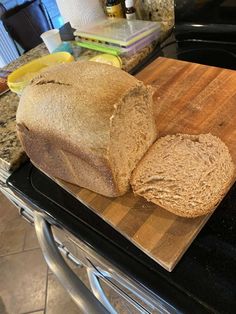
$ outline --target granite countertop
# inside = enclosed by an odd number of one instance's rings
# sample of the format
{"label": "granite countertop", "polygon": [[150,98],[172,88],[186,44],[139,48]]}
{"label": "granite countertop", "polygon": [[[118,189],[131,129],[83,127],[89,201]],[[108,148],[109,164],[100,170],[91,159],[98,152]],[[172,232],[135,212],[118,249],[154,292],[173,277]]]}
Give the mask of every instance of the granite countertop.
{"label": "granite countertop", "polygon": [[[18,167],[26,158],[26,156],[17,137],[16,132],[15,121],[16,111],[19,101],[19,96],[9,91],[0,97],[0,170],[8,172]],[[42,44],[17,59],[2,69],[12,71],[16,69],[22,65],[32,60],[42,56],[48,53],[46,47]]]}
{"label": "granite countertop", "polygon": [[[19,96],[9,91],[0,97],[0,171],[10,172],[18,167],[22,162],[26,160],[26,156],[17,137],[16,130],[15,120],[16,112],[19,101]],[[16,60],[5,67],[1,70],[13,71],[22,65],[32,60],[42,56],[48,54],[48,52],[44,44],[40,44],[40,45],[23,55]],[[133,68],[152,52],[154,48],[154,44],[144,48],[138,53],[130,57],[122,58],[122,70],[129,71]],[[78,59],[88,59],[99,53],[94,51],[88,50],[83,50]]]}

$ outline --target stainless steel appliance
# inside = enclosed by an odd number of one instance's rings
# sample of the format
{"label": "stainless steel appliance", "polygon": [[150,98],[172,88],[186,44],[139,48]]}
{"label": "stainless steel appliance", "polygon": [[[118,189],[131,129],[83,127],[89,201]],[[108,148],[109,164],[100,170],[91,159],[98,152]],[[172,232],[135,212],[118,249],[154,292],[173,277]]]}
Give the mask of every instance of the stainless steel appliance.
{"label": "stainless steel appliance", "polygon": [[[159,296],[154,294],[139,283],[129,277],[113,264],[97,252],[81,239],[77,237],[65,228],[53,217],[42,212],[42,207],[34,201],[33,203],[26,197],[13,188],[14,194],[5,184],[1,189],[7,197],[17,206],[22,217],[35,227],[36,232],[42,252],[49,267],[64,287],[81,310],[86,313],[176,313],[176,309]],[[29,175],[32,180],[30,184],[37,192],[38,189],[33,182],[38,174],[30,164],[25,164],[29,171]],[[68,265],[68,260],[83,270],[83,275],[83,279],[79,278]],[[10,186],[13,187],[10,179],[8,181]],[[86,287],[86,282],[89,282],[89,288]],[[38,193],[44,195],[44,190]],[[56,205],[53,203],[51,209]],[[85,278],[84,273],[88,274]],[[48,194],[43,196],[47,198]]]}

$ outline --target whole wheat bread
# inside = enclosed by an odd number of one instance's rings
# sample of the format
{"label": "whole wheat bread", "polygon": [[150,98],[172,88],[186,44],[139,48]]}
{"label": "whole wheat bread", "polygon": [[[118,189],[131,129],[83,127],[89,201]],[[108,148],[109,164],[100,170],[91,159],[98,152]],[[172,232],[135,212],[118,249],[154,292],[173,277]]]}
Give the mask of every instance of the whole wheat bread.
{"label": "whole wheat bread", "polygon": [[230,186],[234,172],[234,165],[227,147],[220,139],[210,134],[192,135],[178,134],[176,135],[168,135],[157,140],[148,151],[137,166],[132,175],[131,183],[134,193],[138,194],[155,203],[169,211],[177,215],[187,217],[194,217],[204,215],[211,211],[221,200],[225,192]]}
{"label": "whole wheat bread", "polygon": [[137,163],[157,137],[157,133],[153,113],[152,89],[125,72],[112,66],[93,62],[84,61],[60,65],[49,68],[34,79],[22,94],[17,112],[17,131],[23,147],[33,163],[49,175],[86,188],[107,196],[116,196],[124,194],[129,188],[130,175]]}

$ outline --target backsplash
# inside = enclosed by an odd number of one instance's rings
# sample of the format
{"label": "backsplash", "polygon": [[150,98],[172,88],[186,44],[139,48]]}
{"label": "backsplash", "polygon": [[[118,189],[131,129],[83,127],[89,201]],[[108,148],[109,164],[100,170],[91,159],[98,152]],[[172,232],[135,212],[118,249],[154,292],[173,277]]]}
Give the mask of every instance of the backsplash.
{"label": "backsplash", "polygon": [[174,25],[174,0],[137,0],[136,2],[142,3],[144,14],[144,18],[149,20],[156,21],[160,22],[163,30],[165,31],[173,27]]}
{"label": "backsplash", "polygon": [[[175,1],[173,0],[134,0],[134,4],[137,12],[137,16],[139,19],[157,21],[161,23],[161,26],[163,31],[167,31],[173,27],[174,25],[174,5]],[[100,1],[104,8],[106,0],[100,0]],[[124,4],[125,0],[120,0],[122,1],[124,7]]]}

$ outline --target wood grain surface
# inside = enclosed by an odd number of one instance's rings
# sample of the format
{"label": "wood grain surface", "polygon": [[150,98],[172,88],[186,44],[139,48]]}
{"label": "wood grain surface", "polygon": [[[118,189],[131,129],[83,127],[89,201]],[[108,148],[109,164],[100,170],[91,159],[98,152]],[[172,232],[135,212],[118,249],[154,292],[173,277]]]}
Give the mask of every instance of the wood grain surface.
{"label": "wood grain surface", "polygon": [[[221,138],[228,146],[234,162],[236,165],[236,72],[224,69],[163,58],[158,58],[135,77],[146,83],[154,86],[156,90],[154,96],[155,116],[160,136],[168,134],[183,133],[195,134],[211,132]],[[130,192],[121,197],[115,198],[108,198],[79,187],[69,184],[60,180],[56,180],[58,183],[106,221],[138,247],[168,271],[172,270],[211,215],[191,219],[179,217],[154,204],[147,202],[143,198],[135,196]]]}

